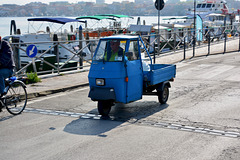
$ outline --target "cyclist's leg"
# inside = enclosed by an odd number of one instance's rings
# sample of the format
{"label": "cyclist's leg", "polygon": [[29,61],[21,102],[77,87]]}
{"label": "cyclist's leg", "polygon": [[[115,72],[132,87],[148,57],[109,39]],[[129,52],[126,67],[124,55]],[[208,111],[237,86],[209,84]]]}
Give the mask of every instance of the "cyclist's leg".
{"label": "cyclist's leg", "polygon": [[4,80],[9,77],[12,76],[13,72],[13,70],[11,69],[6,68],[2,68],[1,70],[0,68],[0,102],[1,100],[0,105],[0,113],[2,110],[3,105],[3,101],[2,97],[4,93],[5,86],[5,82]]}
{"label": "cyclist's leg", "polygon": [[2,110],[2,95],[4,91],[5,85],[3,74],[1,74],[1,68],[0,71],[0,113]]}
{"label": "cyclist's leg", "polygon": [[4,92],[5,87],[5,83],[4,80],[9,77],[12,76],[13,72],[12,69],[5,68],[1,68],[3,69],[0,69],[0,93],[1,95],[0,96],[1,98]]}

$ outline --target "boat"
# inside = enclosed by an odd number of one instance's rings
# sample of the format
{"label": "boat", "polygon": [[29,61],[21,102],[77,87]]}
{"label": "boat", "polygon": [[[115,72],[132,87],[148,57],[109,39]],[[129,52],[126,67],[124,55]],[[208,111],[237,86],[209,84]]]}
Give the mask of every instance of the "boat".
{"label": "boat", "polygon": [[[79,42],[73,41],[78,39],[78,32],[73,28],[79,28],[80,24],[78,23],[82,23],[84,24],[87,22],[74,19],[70,18],[54,17],[39,17],[37,18],[29,18],[27,19],[28,23],[28,31],[27,33],[21,34],[21,33],[20,29],[16,30],[16,26],[15,21],[12,21],[11,24],[10,35],[8,36],[3,37],[4,40],[11,41],[14,39],[20,42],[20,57],[25,57],[27,56],[25,51],[27,47],[27,45],[31,44],[35,44],[38,50],[38,54],[44,53],[44,52],[54,45],[54,35],[57,36],[57,41],[62,42],[63,47],[59,46],[59,56],[60,60],[66,60],[72,57],[73,53],[69,52],[67,49],[71,50],[73,52],[75,51],[79,44]],[[82,50],[87,54],[85,55],[91,55],[91,53],[87,47]],[[54,51],[53,47],[44,55],[48,54],[52,55]],[[67,23],[69,25],[69,29],[68,31],[66,27]],[[83,42],[83,46],[87,46],[85,42]],[[76,57],[75,57],[76,60],[80,58]],[[46,30],[43,29],[45,26]],[[14,30],[13,32],[11,31]]]}
{"label": "boat", "polygon": [[[123,25],[122,24],[122,19],[124,18],[128,19],[132,19],[134,18],[126,15],[107,14],[99,14],[101,15],[86,16],[82,16],[75,18],[78,19],[85,20],[86,22],[86,26],[88,26],[88,27],[85,27],[85,31],[83,33],[85,38],[98,38],[108,36],[110,36],[114,34],[125,33],[127,32],[128,24],[129,20],[125,26]],[[89,27],[88,25],[88,24],[93,24]]]}
{"label": "boat", "polygon": [[[227,4],[228,3],[224,0],[203,0],[202,2],[198,2],[196,5],[196,10],[195,14],[201,15],[200,16],[203,20],[204,21],[207,17],[207,15],[214,13],[227,15],[228,13],[229,15],[229,10]],[[190,16],[194,16],[194,9],[189,9],[188,15]]]}

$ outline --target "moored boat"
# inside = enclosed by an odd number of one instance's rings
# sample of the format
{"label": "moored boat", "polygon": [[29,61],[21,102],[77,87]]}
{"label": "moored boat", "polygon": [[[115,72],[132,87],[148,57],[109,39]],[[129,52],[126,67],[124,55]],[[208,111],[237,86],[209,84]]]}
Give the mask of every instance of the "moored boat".
{"label": "moored boat", "polygon": [[[4,39],[8,41],[12,41],[12,39],[18,40],[16,41],[20,43],[20,55],[21,57],[25,57],[27,56],[25,51],[27,46],[31,43],[36,45],[38,50],[39,54],[43,53],[47,50],[56,42],[53,41],[73,41],[71,42],[63,43],[61,44],[65,47],[59,47],[59,58],[62,59],[69,59],[73,54],[66,49],[68,49],[74,52],[74,48],[79,45],[79,42],[75,42],[72,40],[76,40],[78,36],[78,32],[73,28],[77,28],[81,25],[78,23],[85,23],[85,21],[81,21],[76,19],[57,17],[40,17],[36,18],[31,18],[27,19],[29,23],[28,26],[28,32],[23,34],[19,31],[19,29],[17,33],[15,25],[13,28],[11,24],[11,28],[10,35],[3,38]],[[82,51],[87,54],[91,54],[87,47]],[[47,54],[53,54],[53,48],[46,53]],[[70,30],[66,30],[66,24],[68,24]],[[57,36],[57,39],[54,39],[54,35]],[[14,29],[13,34],[12,33],[12,28]],[[43,29],[43,27],[46,27],[46,30]],[[13,24],[16,25],[15,22]],[[82,45],[86,45],[86,43]]]}
{"label": "moored boat", "polygon": [[[224,0],[203,0],[202,2],[198,2],[196,5],[196,10],[195,14],[201,15],[199,16],[204,20],[205,20],[206,16],[213,13],[224,14],[229,14],[229,10],[227,4],[228,3]],[[188,14],[189,16],[193,16],[194,14],[194,9],[189,9],[189,13]]]}

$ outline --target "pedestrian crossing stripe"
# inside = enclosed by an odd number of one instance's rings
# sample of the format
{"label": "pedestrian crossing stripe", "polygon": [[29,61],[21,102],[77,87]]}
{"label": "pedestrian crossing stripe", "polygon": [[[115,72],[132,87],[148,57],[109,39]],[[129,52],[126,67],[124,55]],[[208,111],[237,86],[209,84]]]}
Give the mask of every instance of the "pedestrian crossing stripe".
{"label": "pedestrian crossing stripe", "polygon": [[[193,126],[189,126],[181,124],[168,123],[164,122],[159,122],[143,120],[139,119],[135,119],[133,118],[129,120],[119,119],[115,117],[107,119],[113,121],[125,121],[134,124],[151,126],[156,127],[169,129],[176,130],[191,132],[205,134],[211,135],[228,137],[233,138],[240,138],[240,133],[238,132],[224,130],[220,130],[207,128]],[[25,108],[24,112],[31,113],[41,114],[59,116],[71,117],[75,118],[86,119],[101,120],[101,115],[92,114],[86,113],[78,113],[70,112],[58,111],[39,109],[29,108]]]}

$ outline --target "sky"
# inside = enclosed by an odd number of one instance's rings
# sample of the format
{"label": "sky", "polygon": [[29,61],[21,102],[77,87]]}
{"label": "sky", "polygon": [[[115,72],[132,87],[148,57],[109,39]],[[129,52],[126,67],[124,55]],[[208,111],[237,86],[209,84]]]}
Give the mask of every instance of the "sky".
{"label": "sky", "polygon": [[[0,5],[5,4],[11,4],[24,5],[31,2],[40,2],[44,3],[49,4],[49,2],[64,1],[68,1],[70,3],[76,3],[82,1],[94,2],[97,0],[0,0]],[[119,2],[123,1],[121,0],[105,0],[106,3]],[[131,2],[135,0],[129,0],[127,1],[131,1]]]}

